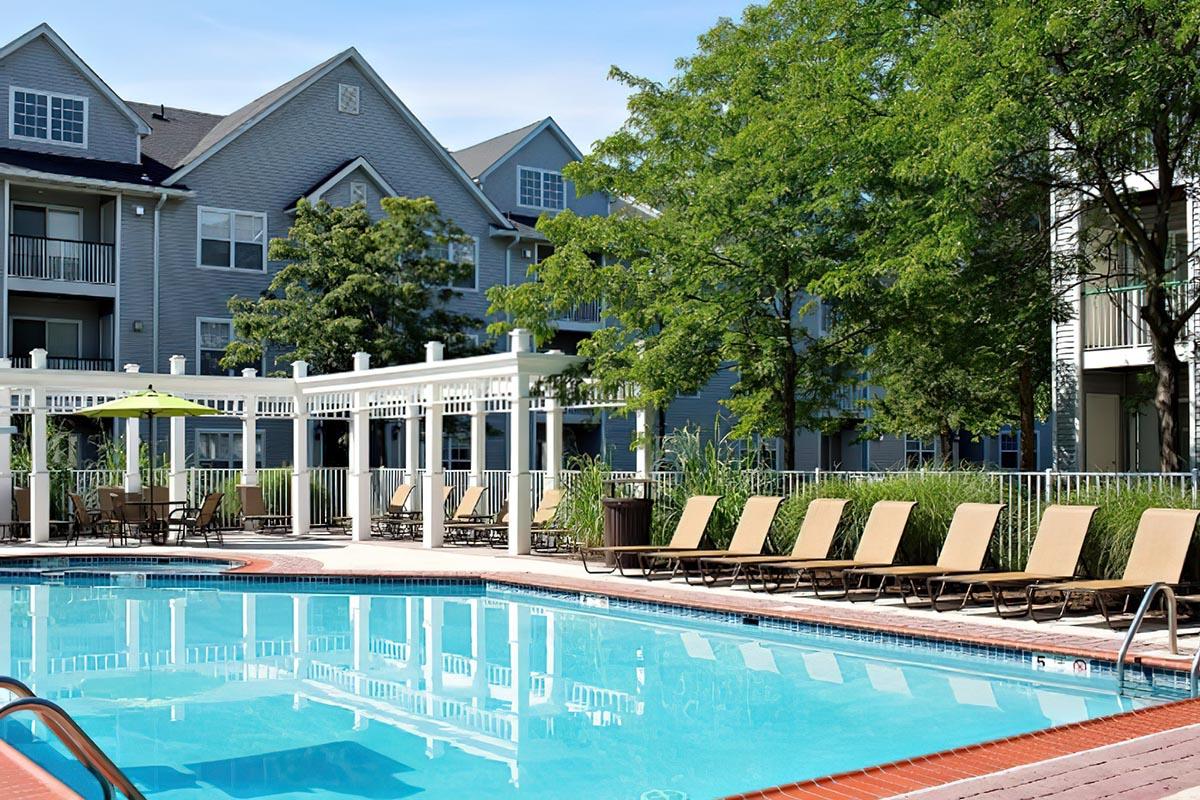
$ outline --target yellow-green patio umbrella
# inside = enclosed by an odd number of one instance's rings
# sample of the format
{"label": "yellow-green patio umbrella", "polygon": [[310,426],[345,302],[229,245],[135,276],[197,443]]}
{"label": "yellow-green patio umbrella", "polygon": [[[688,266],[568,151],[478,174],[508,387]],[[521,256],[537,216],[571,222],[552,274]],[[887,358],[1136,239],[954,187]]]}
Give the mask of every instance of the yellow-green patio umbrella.
{"label": "yellow-green patio umbrella", "polygon": [[157,417],[186,417],[212,415],[220,413],[216,409],[187,400],[168,393],[157,391],[151,385],[147,389],[76,412],[81,416],[93,418],[143,418],[149,421],[150,474],[148,495],[153,501],[155,449],[155,440],[153,428],[153,419]]}

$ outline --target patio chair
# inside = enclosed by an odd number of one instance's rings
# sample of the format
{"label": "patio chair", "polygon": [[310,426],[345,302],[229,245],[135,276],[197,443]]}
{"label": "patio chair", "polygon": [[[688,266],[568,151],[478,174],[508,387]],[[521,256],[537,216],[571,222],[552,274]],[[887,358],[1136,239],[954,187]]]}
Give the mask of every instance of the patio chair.
{"label": "patio chair", "polygon": [[811,501],[805,511],[805,515],[790,554],[786,555],[728,555],[704,558],[698,560],[698,567],[705,581],[711,584],[722,578],[728,578],[731,585],[736,583],[746,569],[766,564],[802,560],[827,559],[837,531],[841,524],[844,510],[850,501],[845,499],[818,498]]}
{"label": "patio chair", "polygon": [[241,521],[242,527],[261,533],[284,530],[290,529],[291,518],[287,514],[270,514],[266,507],[261,486],[238,484],[237,489],[241,505]]}
{"label": "patio chair", "polygon": [[13,488],[12,496],[13,510],[12,521],[7,525],[8,538],[13,541],[23,538],[28,539],[30,534],[31,516],[30,490],[25,487]]}
{"label": "patio chair", "polygon": [[145,506],[138,505],[136,501],[140,499],[140,495],[136,493],[112,494],[114,511],[119,523],[110,531],[109,546],[116,546],[116,539],[120,539],[120,546],[128,546],[131,538],[136,542],[136,546],[140,546],[143,534],[144,526],[147,521],[147,510]]}
{"label": "patio chair", "polygon": [[[569,537],[569,532],[565,529],[551,526],[565,492],[560,489],[545,489],[531,517],[531,543],[533,551],[542,552],[557,552]],[[492,522],[474,526],[478,532],[485,533],[488,543],[495,548],[503,548],[507,546],[509,520],[508,507],[505,501],[498,510]]]}
{"label": "patio chair", "polygon": [[84,534],[99,535],[101,514],[98,510],[89,510],[81,495],[69,492],[68,497],[72,507],[72,513],[67,542],[68,547],[73,540],[78,546],[79,538]]}
{"label": "patio chair", "polygon": [[465,544],[471,544],[475,543],[470,527],[487,521],[487,515],[482,512],[480,507],[488,488],[481,486],[467,486],[455,510],[449,519],[445,520],[444,529],[447,540]]}
{"label": "patio chair", "polygon": [[[693,551],[699,548],[704,538],[707,526],[720,496],[697,495],[688,498],[681,513],[669,543],[665,547],[656,545],[630,545],[580,548],[580,557],[586,572],[594,574],[609,574],[618,569],[624,577],[625,563],[641,553],[674,551],[679,552]],[[604,557],[607,569],[593,569],[588,562],[589,556],[595,558]]]}
{"label": "patio chair", "polygon": [[1178,586],[1200,513],[1196,509],[1148,508],[1142,513],[1123,575],[1118,579],[1096,580],[1081,580],[1032,585],[1027,589],[1030,617],[1038,619],[1034,611],[1036,596],[1040,593],[1061,595],[1061,605],[1052,616],[1042,619],[1061,618],[1065,613],[1073,596],[1087,596],[1092,597],[1109,627],[1113,626],[1107,597],[1122,596],[1126,605],[1133,596],[1139,595],[1156,583]]}
{"label": "patio chair", "polygon": [[170,516],[170,525],[176,528],[176,545],[184,544],[187,536],[198,534],[204,538],[205,546],[210,546],[209,535],[214,536],[218,544],[223,545],[223,537],[218,516],[220,505],[224,497],[223,492],[212,492],[206,495],[199,508],[176,509]]}
{"label": "patio chair", "polygon": [[[932,608],[939,611],[964,607],[975,598],[975,592],[981,588],[990,593],[996,612],[1001,617],[1025,616],[1029,613],[1028,588],[1035,584],[1069,581],[1074,578],[1084,541],[1097,506],[1051,505],[1044,511],[1024,570],[1000,572],[985,572],[940,576],[927,579],[927,591]],[[1014,609],[1009,607],[1003,595],[1005,591],[1019,591],[1025,602],[1024,606]],[[949,586],[963,587],[963,593],[959,602],[947,604],[941,600]]]}
{"label": "patio chair", "polygon": [[649,578],[657,571],[668,572],[671,579],[681,574],[690,583],[692,570],[700,559],[726,554],[751,555],[761,554],[766,546],[771,527],[783,498],[778,496],[752,496],[747,500],[732,538],[727,549],[700,549],[680,551],[660,550],[637,554],[637,558],[645,576]]}
{"label": "patio chair", "polygon": [[[423,514],[419,506],[417,509],[394,515],[383,515],[372,520],[372,532],[394,539],[405,537],[414,539],[419,537],[423,518]],[[444,508],[448,502],[453,492],[453,486],[446,485],[442,486],[442,502]],[[350,521],[349,517],[339,517],[334,521],[349,527]],[[389,503],[390,508],[394,503]]]}
{"label": "patio chair", "polygon": [[[789,591],[798,591],[805,578],[815,595],[830,598],[846,597],[846,585],[841,579],[843,572],[848,569],[892,564],[916,503],[912,501],[885,501],[876,501],[872,507],[852,558],[776,562],[758,565],[754,568],[765,591],[776,591],[789,576],[795,581]],[[836,584],[837,588],[832,594],[820,594],[821,581]]]}
{"label": "patio chair", "polygon": [[956,507],[936,563],[931,565],[918,565],[850,568],[842,573],[848,598],[853,600],[854,596],[850,591],[849,580],[858,578],[860,589],[864,581],[878,579],[879,583],[872,599],[879,599],[891,583],[907,606],[910,598],[918,596],[928,578],[959,573],[978,572],[981,568],[1001,513],[1007,504],[963,503]]}
{"label": "patio chair", "polygon": [[409,511],[406,507],[414,488],[412,484],[401,483],[394,490],[388,502],[387,508],[383,514],[372,517],[371,524],[372,534],[376,536],[384,535],[387,523],[408,518],[416,512]]}

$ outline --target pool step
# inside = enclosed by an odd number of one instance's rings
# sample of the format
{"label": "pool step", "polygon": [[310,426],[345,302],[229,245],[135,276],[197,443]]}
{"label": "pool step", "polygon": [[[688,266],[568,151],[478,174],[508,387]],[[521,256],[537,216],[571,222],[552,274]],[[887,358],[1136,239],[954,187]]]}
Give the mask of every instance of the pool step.
{"label": "pool step", "polygon": [[0,741],[0,796],[8,800],[82,800],[81,796],[5,742]]}

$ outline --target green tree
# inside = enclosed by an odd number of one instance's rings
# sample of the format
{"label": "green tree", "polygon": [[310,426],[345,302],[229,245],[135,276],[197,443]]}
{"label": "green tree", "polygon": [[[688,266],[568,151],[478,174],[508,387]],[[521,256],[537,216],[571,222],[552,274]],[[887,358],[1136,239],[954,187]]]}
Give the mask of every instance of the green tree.
{"label": "green tree", "polygon": [[605,191],[657,210],[653,213],[581,218],[567,211],[538,225],[555,246],[554,255],[532,268],[532,282],[491,290],[492,309],[510,314],[511,323],[531,328],[543,340],[552,333],[554,316],[583,301],[602,301],[612,323],[584,339],[578,347],[598,381],[611,388],[631,382],[641,388],[637,404],[662,407],[678,394],[696,391],[721,370],[732,370],[738,379],[726,404],[738,417],[736,435],[754,432],[782,437],[785,463],[795,465],[795,431],[822,424],[845,367],[813,329],[810,317],[817,303],[807,289],[850,247],[843,220],[832,218],[808,191],[816,173],[826,169],[792,126],[795,87],[803,80],[803,64],[795,57],[799,18],[780,19],[772,9],[751,7],[740,24],[724,19],[700,38],[697,54],[679,61],[677,75],[663,85],[615,68],[610,75],[630,88],[629,119],[619,131],[597,143],[591,155],[565,170],[580,192]]}
{"label": "green tree", "polygon": [[426,341],[444,341],[451,356],[473,355],[483,351],[466,332],[482,328],[482,321],[447,310],[445,304],[454,294],[451,284],[469,277],[472,265],[448,256],[472,250],[473,241],[451,222],[443,219],[431,198],[383,198],[384,217],[374,223],[361,203],[346,207],[300,202],[288,237],[270,240],[269,259],[286,262],[259,298],[235,297],[229,301],[236,335],[221,362],[228,367],[258,362],[269,352],[277,365],[302,358],[317,374],[347,370],[356,351],[370,352],[376,365],[395,365],[423,360]]}
{"label": "green tree", "polygon": [[[1180,200],[1180,178],[1198,174],[1200,151],[1197,129],[1200,112],[1200,3],[1145,0],[1058,0],[1052,3],[1029,3],[1019,0],[949,3],[931,21],[913,72],[927,107],[941,123],[938,137],[929,143],[928,162],[974,179],[987,175],[1020,175],[1024,160],[1037,153],[1049,167],[1045,186],[1058,194],[1055,223],[1066,228],[1086,223],[1083,247],[1054,249],[1062,268],[1078,264],[1080,252],[1097,252],[1113,244],[1126,246],[1133,255],[1131,268],[1111,273],[1109,280],[1145,286],[1144,301],[1137,310],[1149,333],[1156,385],[1154,399],[1159,421],[1162,470],[1180,469],[1177,378],[1182,365],[1176,351],[1182,333],[1200,306],[1193,290],[1181,301],[1172,297],[1177,264],[1193,254],[1172,252],[1169,221]],[[1074,242],[1064,229],[1062,242]]]}

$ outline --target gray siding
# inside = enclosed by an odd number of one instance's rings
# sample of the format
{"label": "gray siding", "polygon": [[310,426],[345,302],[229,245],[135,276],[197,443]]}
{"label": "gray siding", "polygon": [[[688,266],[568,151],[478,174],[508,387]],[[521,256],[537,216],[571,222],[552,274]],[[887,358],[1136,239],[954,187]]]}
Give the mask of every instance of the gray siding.
{"label": "gray siding", "polygon": [[[119,312],[115,327],[116,331],[115,356],[118,370],[126,363],[138,363],[144,372],[152,372],[153,289],[153,259],[154,231],[152,205],[143,198],[124,197],[121,203],[117,300]],[[161,313],[164,319],[178,313],[182,299],[189,290],[185,287],[163,283]],[[134,332],[133,327],[136,321],[142,322],[142,332]],[[144,210],[142,216],[135,213],[139,206]],[[166,360],[161,371],[166,371]]]}
{"label": "gray siding", "polygon": [[[137,130],[133,121],[108,99],[78,70],[44,39],[39,36],[0,62],[0,139],[4,146],[77,157],[84,157],[138,164]],[[52,143],[9,138],[10,88],[14,86],[88,98],[87,149]]]}
{"label": "gray siding", "polygon": [[[537,216],[542,210],[522,207],[518,204],[517,167],[522,166],[558,171],[575,159],[554,134],[544,129],[540,134],[511,156],[486,177],[482,185],[485,193],[499,208],[521,214]],[[580,216],[608,215],[608,197],[601,193],[593,193],[580,198],[576,196],[574,182],[565,181],[565,205]]]}

